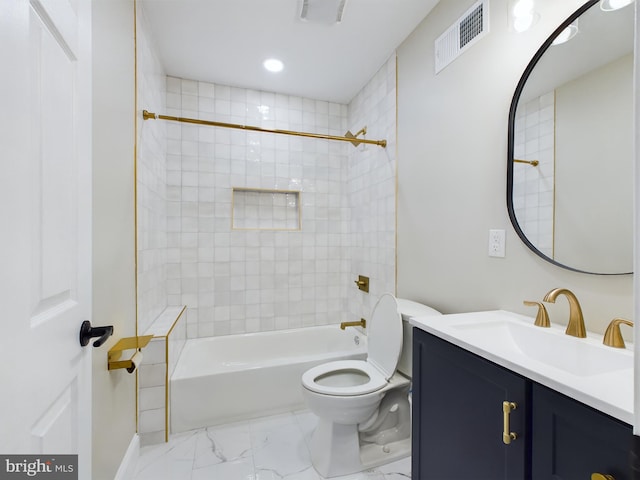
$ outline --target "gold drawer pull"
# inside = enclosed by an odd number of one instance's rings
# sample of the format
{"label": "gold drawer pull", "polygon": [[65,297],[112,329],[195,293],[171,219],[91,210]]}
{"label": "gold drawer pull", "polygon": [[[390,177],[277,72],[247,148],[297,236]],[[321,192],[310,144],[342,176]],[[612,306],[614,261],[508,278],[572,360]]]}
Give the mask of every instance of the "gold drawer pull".
{"label": "gold drawer pull", "polygon": [[591,476],[591,480],[615,480],[615,479],[612,475],[597,473],[592,473]]}
{"label": "gold drawer pull", "polygon": [[510,432],[510,413],[517,408],[517,404],[513,402],[503,401],[503,444],[509,445],[512,441],[517,439],[517,434],[513,432]]}

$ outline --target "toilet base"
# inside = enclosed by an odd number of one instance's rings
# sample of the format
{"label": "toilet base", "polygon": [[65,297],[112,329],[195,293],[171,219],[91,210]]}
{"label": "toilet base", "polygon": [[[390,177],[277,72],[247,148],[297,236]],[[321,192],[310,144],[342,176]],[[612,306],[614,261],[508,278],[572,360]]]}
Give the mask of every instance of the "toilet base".
{"label": "toilet base", "polygon": [[360,471],[369,469],[396,461],[411,455],[411,438],[406,438],[384,445],[370,444],[362,445],[360,451],[360,455],[362,467]]}
{"label": "toilet base", "polygon": [[320,419],[313,434],[310,447],[312,464],[318,473],[325,478],[328,478],[356,473],[404,458],[411,454],[411,437],[381,445],[374,443],[365,443],[361,445],[357,425],[346,425],[334,423]]}

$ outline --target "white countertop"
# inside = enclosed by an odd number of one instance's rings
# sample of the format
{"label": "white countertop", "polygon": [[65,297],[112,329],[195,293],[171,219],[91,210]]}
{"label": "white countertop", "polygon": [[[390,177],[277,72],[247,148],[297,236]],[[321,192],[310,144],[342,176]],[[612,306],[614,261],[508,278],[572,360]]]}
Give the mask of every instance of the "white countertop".
{"label": "white countertop", "polygon": [[631,425],[634,421],[633,408],[634,377],[633,372],[633,346],[628,344],[626,349],[618,349],[602,345],[602,336],[588,333],[586,338],[576,338],[565,335],[563,326],[552,326],[548,328],[535,327],[533,318],[501,310],[436,316],[412,317],[410,321],[412,325],[552,389],[568,396]]}

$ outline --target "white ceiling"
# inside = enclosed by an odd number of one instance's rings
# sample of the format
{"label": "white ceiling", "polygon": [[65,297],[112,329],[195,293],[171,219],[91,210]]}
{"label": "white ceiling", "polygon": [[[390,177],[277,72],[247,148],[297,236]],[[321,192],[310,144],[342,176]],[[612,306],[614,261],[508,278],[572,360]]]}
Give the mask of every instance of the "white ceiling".
{"label": "white ceiling", "polygon": [[[325,24],[301,21],[299,17],[302,0],[142,0],[142,7],[167,74],[184,78],[343,103],[348,103],[361,89],[436,4],[440,0],[347,0],[342,21],[338,24]],[[286,68],[279,74],[268,73],[262,66],[263,59],[275,56],[284,62]]]}

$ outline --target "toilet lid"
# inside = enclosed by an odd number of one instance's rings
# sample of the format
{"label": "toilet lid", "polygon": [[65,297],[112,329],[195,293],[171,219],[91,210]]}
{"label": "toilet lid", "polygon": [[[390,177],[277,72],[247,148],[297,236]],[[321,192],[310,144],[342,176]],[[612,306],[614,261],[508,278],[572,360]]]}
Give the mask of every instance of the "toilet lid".
{"label": "toilet lid", "polygon": [[305,372],[302,377],[302,385],[309,390],[321,394],[339,396],[349,396],[362,395],[379,390],[387,385],[387,381],[379,371],[372,365],[365,361],[359,360],[341,360],[326,363],[313,367]]}
{"label": "toilet lid", "polygon": [[367,328],[368,355],[367,360],[383,374],[387,381],[395,372],[402,349],[403,339],[403,332],[401,315],[400,315],[396,298],[391,293],[385,293],[380,298],[374,307],[371,319],[368,323]]}

